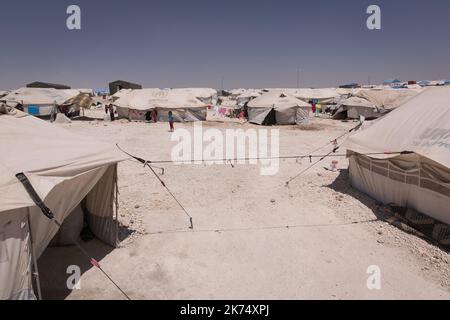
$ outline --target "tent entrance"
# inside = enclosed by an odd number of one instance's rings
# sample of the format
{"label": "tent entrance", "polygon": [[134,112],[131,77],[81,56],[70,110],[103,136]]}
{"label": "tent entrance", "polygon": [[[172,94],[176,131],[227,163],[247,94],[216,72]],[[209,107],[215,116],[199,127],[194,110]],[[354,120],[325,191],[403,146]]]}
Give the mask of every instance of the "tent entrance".
{"label": "tent entrance", "polygon": [[264,120],[262,124],[262,125],[267,126],[271,126],[276,125],[277,121],[276,120],[276,113],[274,108],[272,108]]}

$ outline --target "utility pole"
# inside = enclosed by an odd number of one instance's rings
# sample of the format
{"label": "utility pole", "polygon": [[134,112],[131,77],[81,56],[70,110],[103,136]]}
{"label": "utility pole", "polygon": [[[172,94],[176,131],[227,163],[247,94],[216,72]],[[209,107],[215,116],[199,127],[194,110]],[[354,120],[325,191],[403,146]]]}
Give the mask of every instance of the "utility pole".
{"label": "utility pole", "polygon": [[224,80],[225,78],[222,74],[221,79],[221,91],[225,90],[224,89]]}
{"label": "utility pole", "polygon": [[300,86],[300,79],[301,69],[299,68],[297,68],[297,87],[299,90]]}
{"label": "utility pole", "polygon": [[368,79],[368,85],[371,86],[371,77],[369,74]]}

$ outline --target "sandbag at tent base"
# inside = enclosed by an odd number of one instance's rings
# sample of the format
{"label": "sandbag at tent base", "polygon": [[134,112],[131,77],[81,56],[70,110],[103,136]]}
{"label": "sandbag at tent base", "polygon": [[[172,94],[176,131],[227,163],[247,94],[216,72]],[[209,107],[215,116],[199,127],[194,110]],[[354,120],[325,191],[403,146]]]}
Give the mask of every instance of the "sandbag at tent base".
{"label": "sandbag at tent base", "polygon": [[423,238],[434,242],[446,250],[450,252],[450,226],[416,211],[415,210],[391,205],[392,216],[387,218],[386,221],[406,232],[414,234]]}
{"label": "sandbag at tent base", "polygon": [[380,202],[387,205],[392,204],[422,212],[430,217],[446,224],[450,224],[450,212],[448,209],[450,201],[450,171],[445,168],[415,154],[396,158],[397,159],[374,159],[355,153],[349,152],[349,173],[352,186],[370,196]]}

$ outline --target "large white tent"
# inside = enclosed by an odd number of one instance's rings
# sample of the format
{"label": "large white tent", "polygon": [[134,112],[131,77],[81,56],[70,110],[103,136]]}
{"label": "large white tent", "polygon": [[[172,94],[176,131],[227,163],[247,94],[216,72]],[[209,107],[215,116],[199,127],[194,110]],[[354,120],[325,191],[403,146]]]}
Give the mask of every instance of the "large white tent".
{"label": "large white tent", "polygon": [[[0,150],[8,150],[0,154],[0,299],[35,299],[32,283],[33,256],[38,259],[57,233],[59,228],[43,214],[20,181],[15,176],[19,173],[24,173],[45,205],[54,213],[56,220],[64,224],[62,228],[78,235],[84,221],[97,238],[113,246],[117,246],[118,236],[118,226],[114,205],[117,193],[117,163],[128,158],[113,145],[96,141],[90,137],[78,136],[51,124],[13,109],[9,110],[3,106],[0,111]],[[81,218],[81,224],[65,228],[68,217]]]}
{"label": "large white tent", "polygon": [[311,110],[311,105],[291,95],[278,91],[274,91],[262,95],[254,99],[248,103],[248,116],[249,122],[256,124],[263,125],[279,124],[283,125],[300,123],[299,122],[306,118]]}
{"label": "large white tent", "polygon": [[[418,211],[446,224],[450,223],[450,87],[433,87],[426,90],[404,104],[381,119],[350,137],[345,145],[348,150],[350,165],[350,178],[353,186],[385,204],[393,204]],[[392,152],[407,152],[404,154],[387,154]]]}
{"label": "large white tent", "polygon": [[[24,110],[23,111],[32,115],[39,116],[50,116],[56,107],[62,105],[69,100],[74,98],[81,94],[80,91],[73,89],[64,89],[42,88],[21,88],[11,92],[0,99],[7,104],[13,106],[22,105]],[[74,114],[80,111],[80,107],[75,104],[70,112]]]}
{"label": "large white tent", "polygon": [[339,117],[343,115],[348,118],[357,119],[361,116],[363,116],[367,119],[374,119],[383,116],[404,103],[418,94],[422,91],[422,88],[418,89],[390,89],[373,88],[369,89],[357,89],[347,98],[337,100],[339,107],[335,113],[335,117]]}
{"label": "large white tent", "polygon": [[117,108],[119,117],[134,120],[146,120],[152,110],[156,110],[158,115],[158,121],[168,121],[168,112],[172,110],[175,120],[180,122],[201,121],[206,120],[208,104],[200,101],[191,93],[185,91],[168,89],[164,90],[158,89],[139,89],[120,92],[119,97],[114,103]]}

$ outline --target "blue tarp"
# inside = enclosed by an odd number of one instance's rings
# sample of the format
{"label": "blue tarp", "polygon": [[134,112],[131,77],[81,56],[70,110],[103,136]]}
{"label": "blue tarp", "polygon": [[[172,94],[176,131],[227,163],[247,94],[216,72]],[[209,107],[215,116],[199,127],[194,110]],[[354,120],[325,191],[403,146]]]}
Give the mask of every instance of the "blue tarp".
{"label": "blue tarp", "polygon": [[382,83],[384,84],[388,84],[401,83],[401,81],[397,79],[390,79],[386,80]]}
{"label": "blue tarp", "polygon": [[34,105],[29,105],[28,108],[28,112],[30,115],[37,116],[39,115],[39,107]]}

